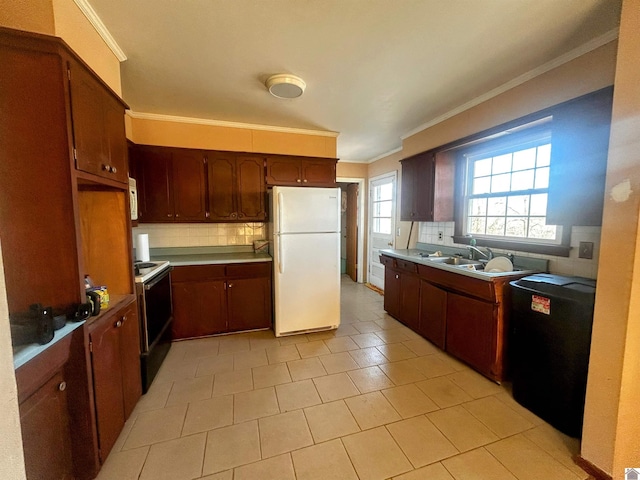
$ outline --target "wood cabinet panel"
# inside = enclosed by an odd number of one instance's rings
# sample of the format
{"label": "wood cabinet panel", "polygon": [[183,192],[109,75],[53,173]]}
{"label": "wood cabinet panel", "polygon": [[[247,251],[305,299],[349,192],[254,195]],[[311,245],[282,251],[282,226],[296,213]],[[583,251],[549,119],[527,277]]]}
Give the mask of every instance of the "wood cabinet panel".
{"label": "wood cabinet panel", "polygon": [[94,387],[99,448],[101,462],[104,462],[116,441],[127,419],[141,395],[142,387],[141,381],[139,328],[137,321],[137,306],[135,302],[117,311],[104,314],[89,326],[89,336]]}
{"label": "wood cabinet panel", "polygon": [[114,98],[92,74],[77,62],[70,62],[69,68],[71,108],[76,165],[77,169],[126,184],[128,175],[128,167],[126,143],[124,124],[124,105]]}
{"label": "wood cabinet panel", "polygon": [[453,201],[455,178],[455,164],[453,156],[446,152],[437,153],[430,151],[402,160],[401,199],[401,221],[453,221],[454,205]]}
{"label": "wood cabinet panel", "polygon": [[125,422],[124,406],[123,401],[124,395],[122,378],[121,336],[115,315],[110,315],[103,318],[92,325],[90,335],[95,399],[101,461],[104,462],[116,441]]}
{"label": "wood cabinet panel", "polygon": [[[172,338],[177,339],[201,337],[227,331],[227,320],[225,306],[225,280],[220,280],[177,282],[172,281],[172,292],[174,312],[174,319],[172,325]],[[174,271],[179,270],[177,267]]]}
{"label": "wood cabinet panel", "polygon": [[65,376],[59,371],[36,391],[36,392],[20,405],[20,418],[23,442],[25,444],[24,457],[27,479],[52,479],[71,480],[75,478],[71,453],[71,434],[69,422],[68,405]]}
{"label": "wood cabinet panel", "polygon": [[445,347],[446,319],[447,313],[447,292],[429,283],[424,280],[420,280],[420,299],[419,322],[418,332],[443,350]]}
{"label": "wood cabinet panel", "polygon": [[259,277],[257,278],[241,278],[229,280],[227,284],[228,318],[228,325],[229,331],[237,331],[271,327],[271,279],[267,277]]}
{"label": "wood cabinet panel", "polygon": [[174,307],[174,319],[172,329],[172,339],[193,338],[219,333],[271,327],[272,318],[272,262],[256,262],[219,265],[181,266],[175,268],[172,275],[172,291]]}
{"label": "wood cabinet panel", "polygon": [[236,205],[235,186],[235,159],[233,155],[228,153],[208,153],[208,159],[209,199],[210,219],[213,221],[230,221],[235,219],[234,215],[237,211]]}
{"label": "wood cabinet panel", "polygon": [[335,187],[336,183],[336,159],[324,158],[306,158],[290,156],[283,156],[269,155],[266,160],[266,185],[297,186]]}
{"label": "wood cabinet panel", "polygon": [[400,273],[398,270],[388,267],[385,268],[384,301],[384,309],[387,313],[395,318],[399,318],[400,314]]}
{"label": "wood cabinet panel", "polygon": [[264,166],[262,157],[239,155],[236,160],[237,210],[239,220],[252,221],[263,221],[267,219],[266,206],[266,186],[264,176]]}
{"label": "wood cabinet panel", "polygon": [[171,154],[169,150],[149,147],[134,146],[135,158],[135,168],[138,192],[139,216],[139,222],[158,223],[173,221],[174,216],[173,199],[173,191],[171,187]]}
{"label": "wood cabinet panel", "polygon": [[402,273],[400,281],[400,321],[415,331],[419,331],[420,305],[420,280],[417,275],[408,273]]}
{"label": "wood cabinet panel", "polygon": [[497,309],[495,304],[481,301],[464,296],[449,292],[447,296],[447,310],[446,347],[447,351],[468,363],[487,376],[494,376],[494,363],[496,344],[496,327],[497,323],[496,314]]}
{"label": "wood cabinet panel", "polygon": [[175,220],[189,222],[203,221],[207,218],[205,201],[206,197],[206,167],[203,154],[199,151],[179,149],[172,152],[171,184],[173,189],[174,215]]}

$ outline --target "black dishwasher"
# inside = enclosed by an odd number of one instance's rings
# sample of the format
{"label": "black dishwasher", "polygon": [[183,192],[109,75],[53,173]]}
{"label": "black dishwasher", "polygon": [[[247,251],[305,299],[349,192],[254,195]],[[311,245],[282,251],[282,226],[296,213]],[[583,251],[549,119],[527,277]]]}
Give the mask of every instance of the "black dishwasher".
{"label": "black dishwasher", "polygon": [[511,282],[512,296],[510,355],[514,399],[519,403],[561,431],[573,437],[580,437],[582,429],[596,284],[595,280],[579,277],[570,277],[548,274],[537,274]]}

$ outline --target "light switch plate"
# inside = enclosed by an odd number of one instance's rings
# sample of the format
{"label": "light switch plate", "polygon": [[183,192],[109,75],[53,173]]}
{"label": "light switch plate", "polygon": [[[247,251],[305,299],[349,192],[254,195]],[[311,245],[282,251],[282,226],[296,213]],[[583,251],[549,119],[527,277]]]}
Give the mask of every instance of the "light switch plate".
{"label": "light switch plate", "polygon": [[587,259],[593,259],[593,253],[594,243],[592,242],[580,242],[579,245],[579,253],[578,257],[580,258]]}

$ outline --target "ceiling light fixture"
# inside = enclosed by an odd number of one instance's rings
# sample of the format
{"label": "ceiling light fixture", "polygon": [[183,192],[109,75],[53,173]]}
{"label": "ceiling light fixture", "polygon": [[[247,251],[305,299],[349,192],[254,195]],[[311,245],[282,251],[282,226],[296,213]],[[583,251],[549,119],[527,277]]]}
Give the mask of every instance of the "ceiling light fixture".
{"label": "ceiling light fixture", "polygon": [[276,97],[288,99],[300,97],[303,93],[306,87],[306,83],[299,77],[289,74],[279,74],[270,76],[266,81],[265,84],[271,94]]}

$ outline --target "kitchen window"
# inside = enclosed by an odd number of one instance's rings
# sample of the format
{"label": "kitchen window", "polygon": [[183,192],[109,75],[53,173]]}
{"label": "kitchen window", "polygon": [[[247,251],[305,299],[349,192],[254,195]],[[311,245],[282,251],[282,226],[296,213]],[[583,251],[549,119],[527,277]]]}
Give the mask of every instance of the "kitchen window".
{"label": "kitchen window", "polygon": [[512,140],[508,139],[495,141],[469,149],[463,154],[466,166],[466,185],[465,185],[463,234],[471,236],[532,243],[559,244],[562,239],[562,226],[547,225],[546,216],[551,155],[551,136],[549,132],[541,132],[531,138]]}

